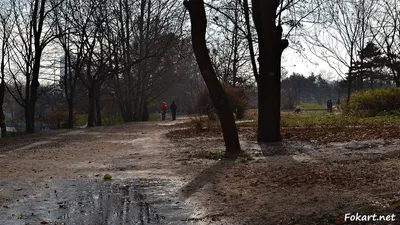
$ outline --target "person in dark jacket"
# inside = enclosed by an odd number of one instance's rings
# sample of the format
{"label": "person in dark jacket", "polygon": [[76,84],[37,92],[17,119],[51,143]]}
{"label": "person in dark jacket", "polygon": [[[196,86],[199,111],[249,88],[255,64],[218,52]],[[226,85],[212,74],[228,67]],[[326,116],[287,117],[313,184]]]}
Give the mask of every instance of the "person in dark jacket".
{"label": "person in dark jacket", "polygon": [[172,120],[176,120],[176,114],[177,106],[174,101],[173,101],[171,105],[170,104],[170,109],[172,113]]}
{"label": "person in dark jacket", "polygon": [[330,98],[327,102],[327,110],[328,112],[332,112],[333,106],[332,100]]}

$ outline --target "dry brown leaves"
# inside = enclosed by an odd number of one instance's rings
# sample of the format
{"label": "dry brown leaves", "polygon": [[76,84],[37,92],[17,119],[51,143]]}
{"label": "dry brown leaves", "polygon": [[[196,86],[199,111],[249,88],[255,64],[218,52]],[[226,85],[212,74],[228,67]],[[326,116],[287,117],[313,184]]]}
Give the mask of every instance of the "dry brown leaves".
{"label": "dry brown leaves", "polygon": [[[381,139],[400,139],[400,127],[396,126],[358,126],[336,127],[318,127],[283,127],[281,131],[283,138],[291,140],[329,142],[338,142],[357,141]],[[214,128],[200,132],[198,132],[194,129],[189,128],[185,129],[172,131],[166,135],[167,137],[173,139],[191,138],[198,137],[222,137],[222,131],[218,128]],[[246,140],[256,140],[257,128],[251,127],[239,127],[238,132],[240,137]]]}

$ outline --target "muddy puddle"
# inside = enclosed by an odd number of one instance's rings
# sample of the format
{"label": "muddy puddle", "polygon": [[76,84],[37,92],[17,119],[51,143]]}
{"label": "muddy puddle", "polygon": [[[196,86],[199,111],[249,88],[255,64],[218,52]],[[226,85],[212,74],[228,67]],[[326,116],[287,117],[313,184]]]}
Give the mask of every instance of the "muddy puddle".
{"label": "muddy puddle", "polygon": [[128,182],[118,182],[99,180],[84,181],[80,180],[55,181],[48,183],[47,188],[33,196],[22,199],[15,203],[7,205],[3,205],[0,211],[0,224],[39,224],[43,220],[49,224],[72,224],[99,225],[136,224],[140,225],[151,224],[187,224],[187,220],[190,216],[190,212],[187,205],[179,200],[177,194],[167,188],[170,183],[168,180],[138,179]]}

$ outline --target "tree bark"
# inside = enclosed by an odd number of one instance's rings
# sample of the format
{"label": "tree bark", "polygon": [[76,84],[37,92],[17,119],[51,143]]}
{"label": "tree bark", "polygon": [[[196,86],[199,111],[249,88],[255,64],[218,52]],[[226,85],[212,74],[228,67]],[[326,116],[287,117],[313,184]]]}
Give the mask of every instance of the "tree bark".
{"label": "tree bark", "polygon": [[246,28],[247,32],[247,36],[246,36],[249,46],[249,50],[252,67],[253,73],[257,82],[258,82],[258,70],[256,62],[253,44],[252,33],[251,34],[250,18],[249,11],[248,0],[244,0],[243,3],[245,16]]}
{"label": "tree bark", "polygon": [[348,76],[348,85],[347,96],[346,105],[348,105],[350,100],[351,95],[352,81],[352,71],[353,67],[352,69],[353,63],[353,44],[351,47],[350,60],[350,64]]}
{"label": "tree bark", "polygon": [[260,54],[259,59],[259,74],[257,82],[258,92],[258,134],[257,138],[258,142],[276,142],[281,141],[280,126],[281,90],[281,56],[283,51],[288,45],[288,40],[282,40],[282,29],[280,25],[276,25],[276,11],[281,0],[272,0],[268,1],[256,0],[252,0],[253,14],[253,18],[256,28],[259,40],[259,50]]}
{"label": "tree bark", "polygon": [[6,50],[6,46],[8,43],[8,39],[5,27],[6,27],[4,20],[3,22],[2,27],[3,27],[2,42],[1,56],[0,75],[1,76],[0,83],[0,121],[1,137],[5,137],[6,135],[6,129],[5,114],[3,108],[5,93],[6,86],[5,85],[5,64]]}
{"label": "tree bark", "polygon": [[2,77],[0,85],[0,121],[1,137],[5,137],[6,135],[6,130],[5,115],[3,109],[4,97],[5,91],[5,87],[4,78]]}
{"label": "tree bark", "polygon": [[67,127],[68,129],[72,129],[74,125],[73,122],[73,112],[74,108],[73,99],[68,99],[68,118]]}
{"label": "tree bark", "polygon": [[101,110],[100,103],[100,97],[98,96],[95,97],[96,110],[96,114],[97,120],[96,118],[97,126],[102,126]]}
{"label": "tree bark", "polygon": [[215,72],[212,66],[211,61],[206,44],[205,36],[206,32],[206,15],[203,0],[185,0],[184,5],[189,12],[192,29],[191,28],[193,50],[195,54],[198,65],[209,92],[211,98],[219,117],[222,129],[227,155],[235,155],[241,152],[237,130],[233,115],[232,109],[231,109],[226,95],[221,85],[218,80]]}
{"label": "tree bark", "polygon": [[94,125],[94,118],[95,100],[95,96],[93,88],[89,88],[91,89],[88,89],[88,125],[86,126],[91,127],[95,126]]}

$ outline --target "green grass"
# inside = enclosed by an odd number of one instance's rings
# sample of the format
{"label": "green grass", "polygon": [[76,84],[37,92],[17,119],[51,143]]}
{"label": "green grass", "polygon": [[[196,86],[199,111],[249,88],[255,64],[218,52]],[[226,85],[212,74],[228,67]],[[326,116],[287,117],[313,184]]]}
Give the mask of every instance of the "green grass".
{"label": "green grass", "polygon": [[85,114],[81,115],[80,113],[80,115],[76,115],[76,123],[75,121],[74,126],[82,126],[86,124],[87,122],[87,115]]}
{"label": "green grass", "polygon": [[295,106],[300,108],[305,111],[310,110],[326,110],[326,106],[325,105],[321,105],[313,103],[301,103]]}
{"label": "green grass", "polygon": [[[304,111],[300,113],[288,112],[281,112],[281,127],[290,127],[313,126],[351,126],[362,125],[366,126],[371,125],[393,125],[395,124],[400,125],[400,115],[386,115],[371,117],[359,117],[351,115],[347,115],[340,113],[330,113],[323,111]],[[257,127],[257,121],[253,121],[255,122],[250,122],[238,124],[239,127]]]}
{"label": "green grass", "polygon": [[155,113],[149,115],[149,121],[155,121],[160,120],[160,116],[161,118],[160,114],[153,114]]}

